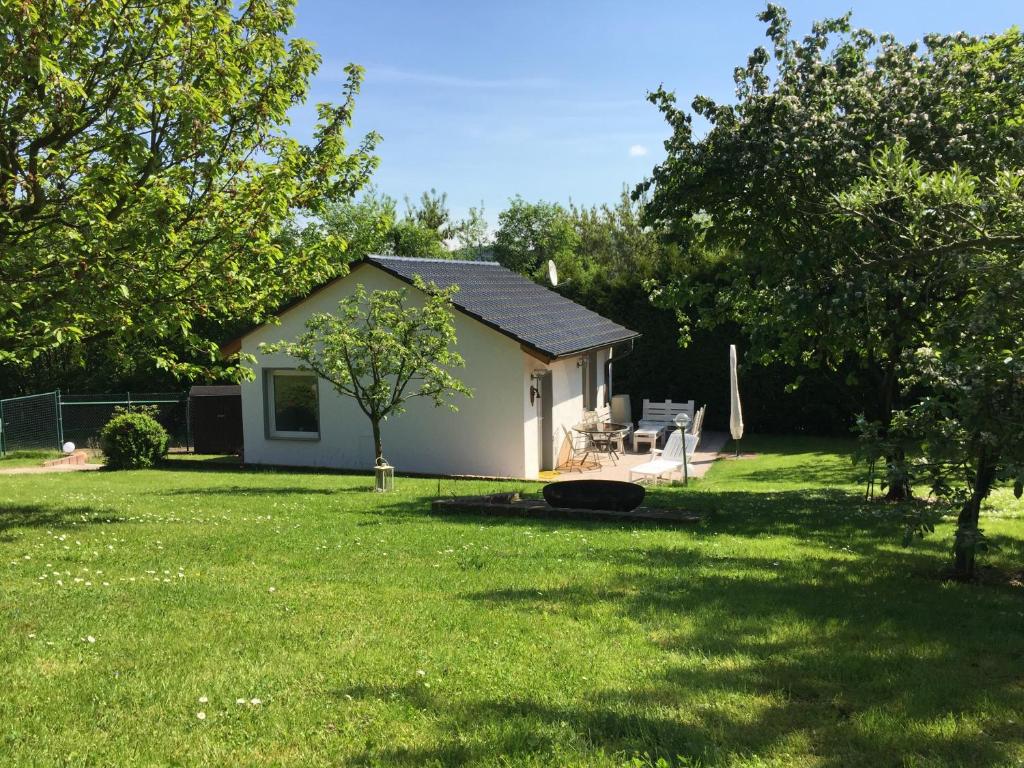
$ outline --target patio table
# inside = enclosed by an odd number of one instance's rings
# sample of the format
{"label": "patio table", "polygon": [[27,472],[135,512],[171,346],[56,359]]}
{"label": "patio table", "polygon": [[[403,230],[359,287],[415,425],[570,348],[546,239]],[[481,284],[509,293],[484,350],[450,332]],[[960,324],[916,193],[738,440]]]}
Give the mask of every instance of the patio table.
{"label": "patio table", "polygon": [[591,453],[603,455],[607,455],[613,464],[617,463],[618,453],[615,449],[616,439],[624,437],[629,430],[629,426],[611,422],[604,422],[600,423],[585,423],[572,426],[573,430],[582,434],[588,438],[583,457],[584,461]]}
{"label": "patio table", "polygon": [[639,428],[633,431],[633,448],[635,452],[639,452],[640,448],[639,444],[645,444],[647,448],[647,453],[651,452],[656,445],[659,438],[663,430],[662,428],[649,428]]}

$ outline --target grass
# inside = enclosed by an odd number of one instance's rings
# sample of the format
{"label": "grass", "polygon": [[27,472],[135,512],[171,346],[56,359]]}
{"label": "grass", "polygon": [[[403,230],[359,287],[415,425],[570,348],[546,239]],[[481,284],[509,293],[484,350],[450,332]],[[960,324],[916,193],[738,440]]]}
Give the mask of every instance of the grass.
{"label": "grass", "polygon": [[[946,583],[934,577],[948,557],[950,526],[910,550],[899,547],[899,511],[863,501],[844,442],[748,439],[743,449],[760,451],[757,459],[720,462],[702,483],[652,493],[654,503],[698,509],[708,517],[695,531],[662,527],[428,516],[439,482],[399,478],[395,495],[375,496],[366,477],[203,469],[200,462],[181,459],[165,470],[0,477],[0,754],[3,765],[380,765],[648,765],[663,759],[669,766],[1010,766],[1024,762],[1024,596],[1018,587]],[[1019,568],[1024,550],[1022,510],[1000,491],[984,527],[1001,549],[986,562],[1003,569]],[[442,494],[517,488],[524,484],[441,481]]]}
{"label": "grass", "polygon": [[58,458],[62,455],[59,451],[51,450],[21,450],[19,451],[13,451],[0,458],[0,470],[4,469],[42,466],[45,461]]}

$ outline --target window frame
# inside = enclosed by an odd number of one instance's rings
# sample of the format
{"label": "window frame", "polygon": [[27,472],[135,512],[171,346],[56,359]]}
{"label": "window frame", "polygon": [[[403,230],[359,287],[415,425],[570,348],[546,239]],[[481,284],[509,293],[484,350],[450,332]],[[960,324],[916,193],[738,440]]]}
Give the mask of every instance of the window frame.
{"label": "window frame", "polygon": [[[265,435],[268,440],[320,441],[322,430],[319,391],[319,376],[310,371],[293,368],[273,368],[264,370],[264,391]],[[313,378],[317,428],[316,432],[307,432],[284,430],[277,430],[276,425],[275,388],[275,378],[278,376]]]}

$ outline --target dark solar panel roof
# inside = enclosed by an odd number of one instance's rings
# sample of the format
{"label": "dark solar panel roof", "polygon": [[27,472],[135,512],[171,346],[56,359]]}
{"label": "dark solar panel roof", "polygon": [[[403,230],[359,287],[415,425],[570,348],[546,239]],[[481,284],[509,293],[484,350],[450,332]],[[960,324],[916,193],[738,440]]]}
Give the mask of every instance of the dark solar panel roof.
{"label": "dark solar panel roof", "polygon": [[554,358],[627,341],[640,335],[494,262],[485,262],[433,259],[420,259],[371,255],[365,260],[407,282],[412,282],[415,275],[440,287],[459,286],[452,303],[462,311],[547,357]]}

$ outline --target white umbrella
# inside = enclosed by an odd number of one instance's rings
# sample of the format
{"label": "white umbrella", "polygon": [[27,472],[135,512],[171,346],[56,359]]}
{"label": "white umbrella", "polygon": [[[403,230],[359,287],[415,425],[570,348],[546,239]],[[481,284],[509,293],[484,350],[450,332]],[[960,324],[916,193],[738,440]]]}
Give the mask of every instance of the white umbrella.
{"label": "white umbrella", "polygon": [[735,345],[730,345],[730,430],[732,438],[737,442],[736,456],[739,456],[738,441],[742,438],[744,428],[738,384],[737,367],[737,353]]}

